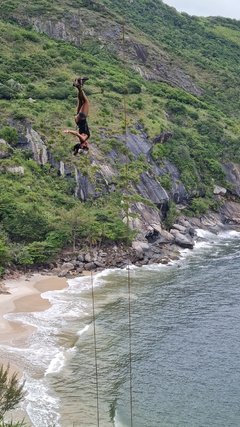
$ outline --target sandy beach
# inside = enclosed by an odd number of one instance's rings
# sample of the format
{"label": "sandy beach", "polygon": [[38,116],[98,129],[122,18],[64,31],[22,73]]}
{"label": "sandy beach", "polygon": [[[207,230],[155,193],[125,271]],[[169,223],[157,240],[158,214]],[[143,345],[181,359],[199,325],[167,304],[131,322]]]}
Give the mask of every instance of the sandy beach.
{"label": "sandy beach", "polygon": [[[19,312],[29,312],[46,310],[50,305],[49,301],[41,297],[41,294],[50,290],[61,290],[67,286],[67,282],[65,278],[60,278],[56,276],[52,276],[39,274],[34,274],[30,277],[22,276],[16,279],[9,279],[4,281],[3,283],[9,293],[10,294],[0,294],[0,344],[12,345],[16,343],[19,345],[24,345],[27,341],[27,339],[34,329],[33,327],[27,326],[17,322],[9,321],[3,317],[8,313]],[[0,361],[5,365],[9,363],[11,364],[11,370],[15,369],[19,371],[22,367],[13,367],[10,360],[9,362],[2,357],[0,349]]]}

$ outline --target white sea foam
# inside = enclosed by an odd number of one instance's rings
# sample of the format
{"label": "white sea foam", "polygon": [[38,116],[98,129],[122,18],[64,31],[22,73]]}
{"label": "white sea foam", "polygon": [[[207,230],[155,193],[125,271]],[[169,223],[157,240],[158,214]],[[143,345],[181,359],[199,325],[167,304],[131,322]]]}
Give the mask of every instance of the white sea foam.
{"label": "white sea foam", "polygon": [[140,269],[146,271],[159,271],[167,268],[168,266],[168,264],[160,264],[162,263],[156,264],[157,263],[153,264],[150,264],[144,265],[141,267],[137,267]]}
{"label": "white sea foam", "polygon": [[[47,311],[28,313],[14,313],[5,315],[5,319],[16,321],[33,326],[37,328],[30,339],[28,348],[17,348],[9,346],[4,346],[4,352],[15,354],[18,359],[22,358],[24,361],[23,366],[28,366],[28,373],[33,372],[41,373],[43,378],[36,381],[34,378],[28,378],[25,387],[27,394],[25,401],[30,418],[33,426],[38,427],[61,426],[58,411],[59,400],[52,396],[50,388],[47,384],[49,376],[59,373],[66,365],[76,348],[67,349],[59,345],[59,335],[69,330],[70,324],[74,335],[80,337],[88,331],[91,325],[85,316],[91,316],[92,311],[90,297],[91,285],[91,276],[85,276],[72,279],[68,281],[69,287],[59,291],[46,291],[42,296],[50,301],[52,305]],[[218,246],[224,238],[224,245],[233,239],[240,239],[240,232],[231,230],[222,232],[217,235],[204,230],[197,230],[198,240],[193,251],[188,249],[181,249],[181,259],[165,265],[161,264],[152,264],[141,267],[131,266],[131,277],[137,276],[141,271],[163,271],[185,262],[185,258],[194,256],[206,250],[210,250],[214,246],[213,256],[218,255]],[[95,289],[105,285],[109,275],[113,274],[118,277],[127,277],[127,269],[114,269],[105,269],[93,276],[93,284]],[[128,294],[120,289],[110,295],[104,295],[104,304],[110,298],[128,298]],[[126,427],[122,420],[116,413],[115,422],[115,427]]]}
{"label": "white sea foam", "polygon": [[118,411],[116,410],[115,416],[114,419],[114,427],[129,427],[129,424],[128,424],[121,419],[120,418]]}
{"label": "white sea foam", "polygon": [[27,393],[26,400],[27,404],[26,406],[26,410],[31,421],[33,426],[40,427],[48,427],[51,425],[56,427],[60,427],[60,417],[58,412],[59,404],[59,399],[51,394],[51,392],[44,379],[41,380],[28,377],[27,376],[25,384],[25,389]]}
{"label": "white sea foam", "polygon": [[217,235],[207,230],[199,229],[194,230],[196,231],[197,237],[207,240],[213,240],[215,239]]}
{"label": "white sea foam", "polygon": [[219,233],[220,238],[226,239],[231,238],[229,239],[237,238],[235,239],[240,239],[240,231],[233,230],[229,230],[227,231],[223,231]]}
{"label": "white sea foam", "polygon": [[84,334],[86,332],[87,332],[90,327],[90,324],[86,325],[85,327],[76,333],[78,334],[76,335],[80,336]]}
{"label": "white sea foam", "polygon": [[45,376],[49,374],[57,373],[61,371],[61,370],[65,364],[65,358],[64,351],[59,351],[61,352],[57,353],[51,361],[45,373]]}

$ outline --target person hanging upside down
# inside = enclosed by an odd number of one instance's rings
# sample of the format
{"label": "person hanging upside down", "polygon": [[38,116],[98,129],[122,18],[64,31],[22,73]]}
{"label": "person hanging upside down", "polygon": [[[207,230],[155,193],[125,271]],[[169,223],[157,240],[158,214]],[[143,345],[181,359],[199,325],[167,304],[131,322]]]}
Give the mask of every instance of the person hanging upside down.
{"label": "person hanging upside down", "polygon": [[73,135],[79,138],[80,142],[73,147],[73,154],[76,155],[81,152],[89,150],[88,140],[90,136],[90,133],[87,121],[89,110],[89,101],[85,94],[83,90],[83,84],[89,79],[85,77],[86,78],[76,78],[73,84],[78,90],[78,94],[77,113],[75,117],[75,121],[78,127],[78,131],[70,130],[67,129],[62,132]]}

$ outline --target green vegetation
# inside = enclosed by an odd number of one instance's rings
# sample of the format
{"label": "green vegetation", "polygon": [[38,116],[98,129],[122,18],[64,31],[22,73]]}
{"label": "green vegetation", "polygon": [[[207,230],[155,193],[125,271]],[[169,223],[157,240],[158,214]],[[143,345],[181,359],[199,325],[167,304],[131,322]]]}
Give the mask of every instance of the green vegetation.
{"label": "green vegetation", "polygon": [[24,396],[23,388],[23,384],[20,385],[17,377],[17,373],[10,375],[9,366],[5,369],[2,364],[0,367],[0,427],[24,427],[25,424],[22,422],[12,423],[14,422],[5,422],[4,419],[6,413],[14,409],[23,398]]}
{"label": "green vegetation", "polygon": [[[128,130],[137,135],[139,124],[151,139],[165,130],[173,132],[173,138],[163,144],[154,144],[151,154],[152,158],[160,167],[168,159],[178,167],[181,179],[187,190],[191,201],[190,212],[198,215],[214,207],[213,188],[216,183],[228,187],[222,167],[223,163],[230,161],[240,162],[238,113],[240,105],[239,54],[239,40],[240,22],[222,18],[198,18],[178,13],[160,1],[145,1],[79,0],[43,0],[24,4],[17,0],[3,0],[1,4],[0,39],[0,136],[9,144],[5,149],[9,154],[0,160],[0,275],[11,262],[20,266],[28,266],[50,263],[65,246],[73,248],[112,242],[124,242],[128,244],[132,235],[122,221],[122,195],[125,189],[131,190],[132,201],[138,200],[132,189],[140,181],[141,173],[146,172],[152,173],[151,166],[144,157],[134,158],[123,140],[117,137],[124,132],[124,116],[123,99],[126,94],[127,122]],[[158,48],[177,73],[183,71],[202,92],[198,97],[172,84],[144,79],[138,72],[133,70],[133,63],[123,63],[119,45],[115,51],[111,46],[121,40],[110,38],[109,47],[90,34],[81,38],[81,49],[71,43],[54,39],[34,31],[30,25],[20,26],[17,22],[30,22],[35,16],[41,16],[42,22],[51,14],[53,24],[62,19],[66,21],[80,12],[95,35],[106,29],[115,28],[120,29],[125,15],[127,24],[126,33],[136,41],[148,47],[151,55]],[[91,98],[90,126],[92,130],[92,141],[97,150],[97,161],[109,157],[109,164],[116,172],[111,184],[115,186],[114,196],[103,195],[102,186],[98,179],[99,166],[86,158],[73,158],[71,152],[73,142],[61,131],[66,127],[74,127],[76,95],[72,82],[76,75],[90,75],[90,80],[86,86],[86,92]],[[31,151],[22,149],[26,128],[29,124],[40,134],[56,162],[62,161],[71,172],[67,179],[60,177],[51,165],[39,166],[33,159]],[[82,203],[74,197],[75,190],[74,167],[96,188],[97,197]],[[175,220],[177,209],[171,201],[166,220],[167,228]],[[169,192],[172,186],[172,178],[169,174],[158,177],[162,186]],[[12,172],[12,167],[23,166],[23,173]],[[73,34],[77,44],[80,34],[72,28]],[[134,47],[127,41],[127,50]],[[104,95],[98,92],[104,88]],[[139,69],[137,61],[134,68]],[[114,152],[117,158],[110,156]],[[127,165],[122,159],[128,159]]]}
{"label": "green vegetation", "polygon": [[168,209],[166,215],[166,217],[164,221],[164,225],[169,231],[175,222],[178,216],[178,212],[176,206],[176,204],[172,201],[170,201],[168,205]]}
{"label": "green vegetation", "polygon": [[28,266],[42,264],[49,264],[64,246],[70,245],[82,247],[88,243],[98,244],[116,241],[128,242],[129,236],[127,228],[120,218],[119,200],[115,197],[108,200],[107,205],[102,201],[86,204],[80,202],[73,197],[72,182],[59,178],[53,169],[46,171],[39,166],[31,159],[25,160],[19,152],[10,159],[15,165],[18,160],[24,168],[24,176],[19,176],[9,173],[1,173],[0,178],[0,189],[2,197],[0,203],[1,238],[0,243],[0,263],[3,269],[11,261],[20,266]]}

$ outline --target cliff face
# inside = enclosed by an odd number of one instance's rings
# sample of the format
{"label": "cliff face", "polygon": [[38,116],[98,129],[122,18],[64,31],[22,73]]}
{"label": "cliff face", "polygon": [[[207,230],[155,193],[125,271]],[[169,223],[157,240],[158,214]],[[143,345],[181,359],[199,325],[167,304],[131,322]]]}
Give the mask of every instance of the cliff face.
{"label": "cliff face", "polygon": [[[18,0],[2,1],[3,21],[0,20],[2,68],[0,74],[0,161],[0,187],[3,197],[0,213],[4,234],[0,242],[5,248],[4,265],[12,255],[22,266],[44,261],[48,252],[53,255],[72,240],[85,243],[94,234],[94,243],[130,241],[124,224],[129,223],[135,231],[135,249],[139,254],[141,263],[155,258],[157,263],[160,248],[167,243],[190,247],[194,244],[192,226],[212,227],[216,224],[239,224],[240,160],[237,113],[239,80],[235,38],[238,33],[238,25],[192,18],[181,15],[157,0],[150,9],[146,0],[129,2],[124,26],[122,3],[105,0],[106,6],[97,1],[87,0],[45,0],[42,4],[31,2],[25,5]],[[90,76],[85,89],[91,100],[91,113],[89,117],[91,136],[89,156],[72,156],[71,138],[61,131],[66,127],[74,127],[76,96],[71,80],[78,74]],[[219,212],[209,218],[204,215],[212,208]],[[129,201],[129,217],[126,219],[126,200]],[[189,215],[195,215],[201,219],[188,221]],[[154,245],[150,255],[145,255],[150,245]],[[9,217],[9,205],[16,214]],[[127,134],[123,135],[125,129],[124,116],[127,122]],[[84,220],[84,227],[74,220]]]}
{"label": "cliff face", "polygon": [[[183,247],[193,246],[193,242],[188,240],[184,243],[183,237],[178,235],[182,231],[178,229],[169,234],[163,231],[162,224],[168,211],[170,201],[173,200],[176,204],[178,214],[182,215],[192,197],[181,182],[178,170],[171,162],[165,159],[160,163],[155,161],[152,155],[153,144],[144,132],[137,135],[128,133],[125,137],[119,137],[119,144],[125,142],[129,153],[119,155],[119,152],[113,149],[105,157],[97,147],[92,147],[90,154],[90,165],[94,166],[94,172],[91,176],[81,171],[78,167],[69,165],[62,160],[58,161],[54,158],[54,154],[49,150],[40,136],[31,126],[20,126],[21,137],[18,145],[25,150],[31,150],[35,161],[42,166],[48,163],[57,170],[59,175],[66,179],[73,179],[75,183],[74,196],[82,201],[99,198],[104,194],[110,194],[115,192],[120,178],[119,165],[130,165],[132,161],[138,161],[144,158],[143,170],[133,180],[130,172],[126,179],[126,183],[129,177],[130,186],[122,187],[122,193],[136,195],[136,199],[131,204],[130,213],[134,215],[130,222],[130,226],[137,232],[136,240],[151,241],[152,237],[161,235],[164,242],[174,242]],[[221,203],[220,216],[213,220],[208,226],[214,228],[214,220],[216,225],[223,223],[232,224],[240,224],[240,206],[238,202],[230,201],[231,197],[239,197],[240,169],[240,164],[229,163],[224,166],[226,171],[226,176],[232,188],[228,192],[225,188],[216,189],[216,201]],[[169,175],[171,185],[167,190],[161,184],[161,176]],[[207,226],[204,222],[198,226]],[[7,145],[3,139],[2,144]],[[137,200],[140,195],[141,200]]]}
{"label": "cliff face", "polygon": [[35,16],[22,15],[21,11],[17,9],[11,14],[10,18],[16,20],[20,25],[25,26],[31,25],[35,31],[46,34],[51,38],[68,42],[75,44],[79,48],[87,42],[92,41],[101,49],[106,50],[117,56],[120,60],[124,59],[131,68],[147,80],[159,81],[168,83],[173,86],[178,87],[198,96],[203,93],[203,89],[196,85],[185,69],[183,64],[179,67],[179,62],[172,57],[162,48],[155,44],[143,34],[128,25],[125,31],[125,40],[123,46],[123,25],[107,17],[102,16],[102,12],[81,8],[76,14],[76,9],[68,8],[68,12],[64,13],[64,17],[58,18],[47,15]]}

